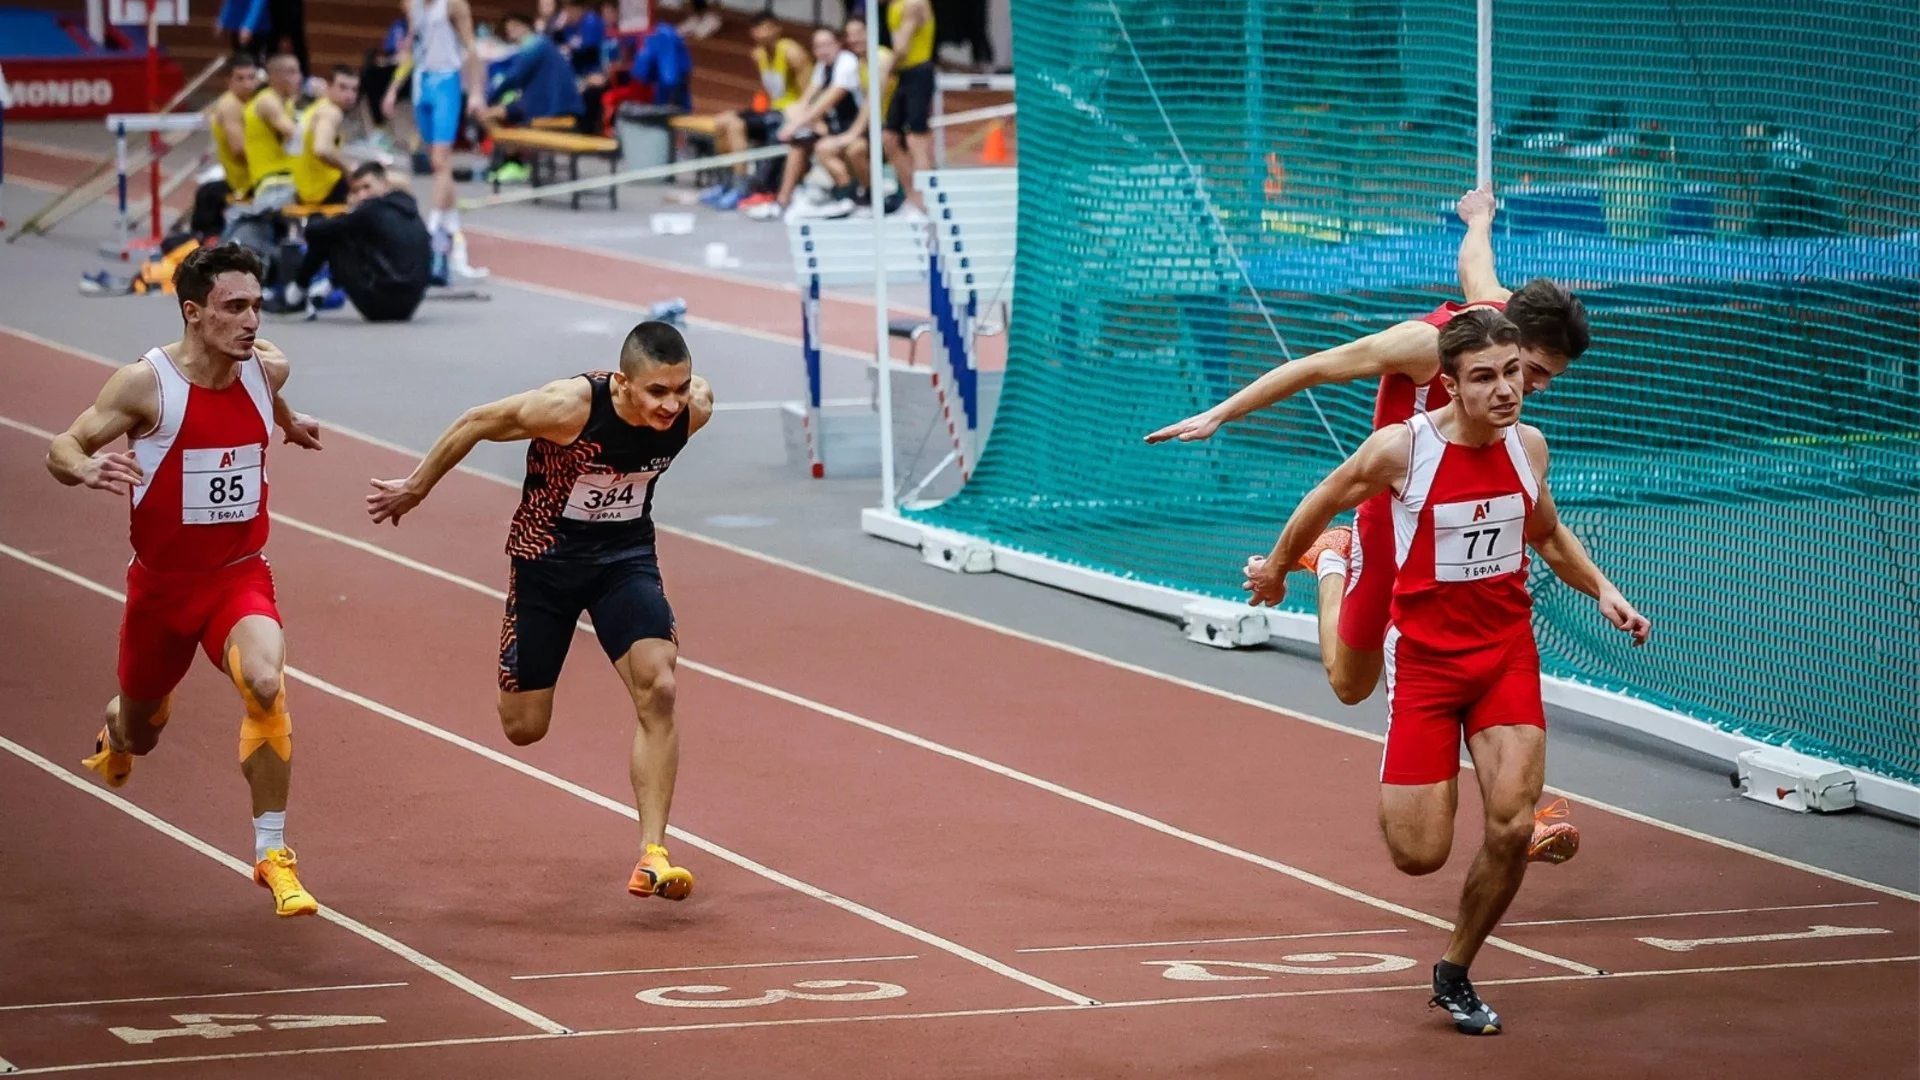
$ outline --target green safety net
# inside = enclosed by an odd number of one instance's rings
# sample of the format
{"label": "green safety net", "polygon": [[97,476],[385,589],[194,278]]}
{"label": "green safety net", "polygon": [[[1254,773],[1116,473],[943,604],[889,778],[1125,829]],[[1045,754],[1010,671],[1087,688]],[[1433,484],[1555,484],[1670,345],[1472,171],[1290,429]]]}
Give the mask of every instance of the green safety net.
{"label": "green safety net", "polygon": [[[1554,444],[1553,487],[1564,516],[1616,582],[1656,623],[1652,645],[1635,651],[1582,597],[1540,571],[1535,620],[1548,673],[1615,690],[1767,741],[1920,781],[1920,5],[1910,0],[1578,0],[1495,3],[1496,258],[1509,286],[1546,274],[1574,287],[1593,318],[1595,347],[1525,411]],[[1457,296],[1455,199],[1474,182],[1475,15],[1472,0],[1020,0],[1013,9],[1021,134],[1019,293],[1004,388],[985,453],[967,486],[940,505],[909,512],[927,522],[1100,571],[1213,596],[1236,597],[1245,556],[1267,550],[1297,499],[1368,434],[1372,386],[1324,387],[1189,444],[1143,445],[1142,434],[1210,405],[1272,366],[1389,326]],[[1312,591],[1299,579],[1289,606],[1306,611]]]}

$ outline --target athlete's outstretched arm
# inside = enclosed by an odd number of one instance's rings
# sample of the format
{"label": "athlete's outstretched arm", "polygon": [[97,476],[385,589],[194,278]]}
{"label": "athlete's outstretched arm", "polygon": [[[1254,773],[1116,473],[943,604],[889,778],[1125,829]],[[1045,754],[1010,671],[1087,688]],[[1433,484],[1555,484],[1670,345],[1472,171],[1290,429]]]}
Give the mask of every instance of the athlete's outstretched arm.
{"label": "athlete's outstretched arm", "polygon": [[1470,303],[1493,301],[1505,302],[1512,292],[1502,287],[1496,270],[1491,238],[1491,227],[1495,212],[1495,200],[1490,188],[1475,188],[1462,197],[1455,210],[1466,225],[1466,233],[1459,251],[1457,269],[1465,300]]}
{"label": "athlete's outstretched arm", "polygon": [[1559,517],[1546,476],[1548,456],[1545,440],[1536,429],[1523,426],[1522,435],[1538,479],[1540,496],[1528,520],[1528,542],[1560,580],[1597,601],[1602,614],[1617,628],[1632,635],[1634,646],[1645,644],[1650,634],[1650,621],[1632,606],[1592,560],[1584,545]]}
{"label": "athlete's outstretched arm", "polygon": [[1148,444],[1172,440],[1197,441],[1209,438],[1220,426],[1316,386],[1353,381],[1393,373],[1406,374],[1422,383],[1432,377],[1438,366],[1438,328],[1424,322],[1408,321],[1319,353],[1312,354],[1274,368],[1212,408],[1145,436]]}
{"label": "athlete's outstretched arm", "polygon": [[410,476],[395,480],[372,480],[375,492],[367,497],[369,512],[374,522],[392,521],[397,526],[402,516],[421,503],[437,483],[482,441],[505,442],[540,437],[567,444],[585,427],[591,404],[587,382],[573,377],[470,409],[443,433]]}
{"label": "athlete's outstretched arm", "polygon": [[691,413],[689,424],[689,436],[703,428],[711,419],[714,406],[714,397],[710,384],[701,376],[693,376],[691,380],[689,406]]}
{"label": "athlete's outstretched arm", "polygon": [[314,418],[297,412],[285,401],[282,391],[290,376],[290,366],[284,353],[269,341],[256,338],[254,350],[260,361],[273,394],[274,420],[276,425],[283,430],[285,442],[312,450],[322,450],[319,423]]}
{"label": "athlete's outstretched arm", "polygon": [[93,405],[79,415],[67,429],[52,440],[46,459],[47,467],[56,480],[67,486],[85,486],[124,496],[145,477],[131,451],[104,451],[110,443],[131,433],[151,428],[157,418],[157,383],[150,365],[138,363],[119,368],[106,382]]}
{"label": "athlete's outstretched arm", "polygon": [[1249,603],[1278,605],[1286,596],[1285,577],[1337,513],[1356,507],[1369,498],[1405,480],[1409,433],[1405,425],[1395,425],[1374,432],[1357,451],[1304,497],[1293,512],[1269,556],[1252,556],[1246,564],[1244,589],[1252,594]]}

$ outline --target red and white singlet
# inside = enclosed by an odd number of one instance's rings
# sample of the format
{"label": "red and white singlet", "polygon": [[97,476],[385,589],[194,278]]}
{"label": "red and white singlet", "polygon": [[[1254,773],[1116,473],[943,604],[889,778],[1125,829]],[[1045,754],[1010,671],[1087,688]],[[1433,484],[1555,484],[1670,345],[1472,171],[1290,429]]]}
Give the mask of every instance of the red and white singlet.
{"label": "red and white singlet", "polygon": [[1397,564],[1392,602],[1392,625],[1399,635],[1431,652],[1457,652],[1483,648],[1530,629],[1531,596],[1527,584],[1528,559],[1525,538],[1528,517],[1538,497],[1538,483],[1516,424],[1487,446],[1475,447],[1449,443],[1427,413],[1406,421],[1411,435],[1409,471],[1403,490],[1392,498]]}
{"label": "red and white singlet", "polygon": [[273,394],[257,354],[238,364],[238,377],[224,389],[214,390],[191,384],[163,348],[155,348],[142,357],[157,377],[160,419],[151,430],[130,437],[131,447],[145,478],[131,493],[130,537],[137,561],[148,569],[171,573],[215,570],[261,552],[268,536],[266,449],[273,422]]}

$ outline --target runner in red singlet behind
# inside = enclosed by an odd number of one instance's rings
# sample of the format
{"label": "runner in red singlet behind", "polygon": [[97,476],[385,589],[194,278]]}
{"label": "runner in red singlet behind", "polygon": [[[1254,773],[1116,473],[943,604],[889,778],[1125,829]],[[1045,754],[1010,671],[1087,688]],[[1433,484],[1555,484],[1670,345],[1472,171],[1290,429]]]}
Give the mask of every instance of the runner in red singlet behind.
{"label": "runner in red singlet behind", "polygon": [[[313,915],[318,903],[298,880],[294,853],[284,842],[292,732],[283,689],[284,643],[271,572],[262,553],[269,531],[266,448],[276,424],[292,444],[319,450],[318,425],[288,408],[278,393],[290,374],[284,355],[257,339],[262,265],[248,249],[230,244],[194,252],[181,263],[173,280],[186,328],[181,341],[153,350],[111,375],[94,404],[49,446],[48,468],[59,482],[130,496],[132,545],[118,663],[119,694],[109,702],[93,755],[83,762],[116,789],[128,781],[136,758],[152,751],[169,717],[170,694],[190,667],[196,645],[231,678],[245,706],[237,756],[253,797],[256,882],[272,892],[280,916]],[[106,449],[124,435],[128,450]]]}
{"label": "runner in red singlet behind", "polygon": [[552,719],[554,689],[582,613],[590,614],[595,635],[630,695],[638,723],[628,761],[643,851],[626,887],[632,895],[682,900],[692,893],[692,873],[671,864],[665,842],[678,761],[675,669],[679,650],[674,615],[666,596],[654,548],[653,495],[657,479],[712,415],[713,395],[705,380],[693,375],[691,355],[678,329],[650,320],[634,327],[622,345],[619,370],[584,373],[471,409],[443,433],[409,478],[377,481],[367,503],[373,521],[399,523],[480,441],[529,441],[522,500],[509,529],[507,549],[512,558],[498,669],[498,712],[507,741],[522,747],[544,739]]}
{"label": "runner in red singlet behind", "polygon": [[1382,494],[1388,497],[1395,563],[1391,625],[1385,641],[1389,725],[1381,773],[1380,823],[1396,867],[1413,876],[1433,873],[1450,855],[1457,801],[1458,749],[1463,733],[1476,770],[1485,809],[1485,840],[1467,876],[1451,942],[1434,971],[1434,1004],[1447,1008],[1460,1031],[1482,1035],[1499,1031],[1500,1017],[1477,997],[1466,970],[1521,886],[1535,830],[1533,809],[1544,786],[1545,730],[1538,655],[1530,621],[1527,545],[1532,547],[1563,582],[1594,598],[1607,620],[1642,645],[1651,627],[1591,561],[1583,545],[1559,520],[1547,482],[1548,449],[1539,431],[1518,422],[1526,375],[1516,327],[1496,311],[1475,309],[1452,320],[1440,334],[1442,382],[1453,401],[1377,432],[1301,501],[1269,556],[1249,559],[1246,586],[1257,604],[1284,600],[1286,574],[1335,515]]}

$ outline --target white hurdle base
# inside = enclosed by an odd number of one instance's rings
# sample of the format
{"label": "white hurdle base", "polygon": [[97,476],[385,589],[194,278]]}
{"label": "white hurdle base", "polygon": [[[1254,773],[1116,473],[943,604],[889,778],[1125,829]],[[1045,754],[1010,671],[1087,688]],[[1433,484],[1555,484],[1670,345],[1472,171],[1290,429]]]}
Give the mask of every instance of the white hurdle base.
{"label": "white hurdle base", "polygon": [[[1179,621],[1188,638],[1213,647],[1232,648],[1258,643],[1248,613],[1264,620],[1265,641],[1314,642],[1318,641],[1316,620],[1307,615],[1246,606],[1142,582],[1009,548],[983,539],[931,528],[876,507],[862,510],[861,529],[868,535],[921,550],[925,558],[930,536],[948,547],[963,541],[988,551],[994,571]],[[1734,772],[1739,754],[1772,745],[1626,695],[1572,680],[1549,676],[1543,678],[1543,700],[1721,760]],[[1920,823],[1920,786],[1847,766],[1856,784],[1856,802],[1893,816]]]}

